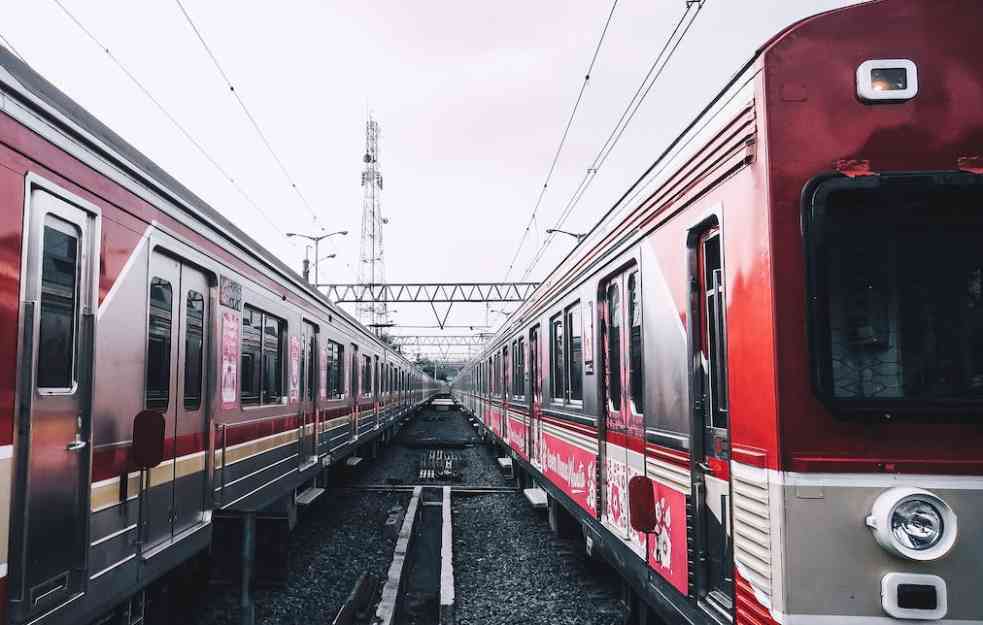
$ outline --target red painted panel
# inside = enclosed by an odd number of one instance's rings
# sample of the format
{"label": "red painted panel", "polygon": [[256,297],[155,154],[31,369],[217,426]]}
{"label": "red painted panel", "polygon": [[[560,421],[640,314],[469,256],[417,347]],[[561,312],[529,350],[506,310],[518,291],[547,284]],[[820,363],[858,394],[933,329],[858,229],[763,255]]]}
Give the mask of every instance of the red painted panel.
{"label": "red painted panel", "polygon": [[528,426],[520,419],[510,416],[508,420],[508,442],[511,448],[515,450],[521,457],[528,459],[526,444],[528,433]]}
{"label": "red painted panel", "polygon": [[[953,471],[983,474],[983,430],[976,419],[925,419],[879,423],[868,420],[835,417],[816,399],[811,386],[806,325],[806,290],[800,202],[801,191],[810,179],[831,169],[837,160],[866,161],[873,172],[957,170],[962,157],[980,154],[983,138],[979,109],[965,103],[983,101],[983,67],[979,62],[979,24],[983,19],[983,5],[974,0],[886,0],[858,5],[802,22],[791,35],[777,38],[765,53],[766,72],[760,99],[766,103],[767,151],[772,251],[775,290],[775,341],[779,370],[782,454],[782,467],[805,471],[830,470],[880,471],[893,462],[896,472]],[[916,63],[919,73],[919,95],[909,102],[871,106],[856,98],[855,70],[862,61],[882,58],[908,58]],[[789,82],[801,83],[806,97],[798,101],[782,100],[782,88]],[[743,295],[733,292],[731,301]]]}
{"label": "red painted panel", "polygon": [[544,431],[543,435],[544,451],[544,475],[579,505],[593,515],[597,515],[594,504],[596,499],[596,455]]}
{"label": "red painted panel", "polygon": [[24,191],[24,180],[22,176],[6,168],[0,167],[0,212],[4,217],[0,222],[0,354],[4,354],[7,365],[0,368],[0,445],[8,445],[13,443],[13,421],[16,386],[16,366],[9,366],[16,358],[18,339],[17,331],[19,318],[21,249],[22,238]]}
{"label": "red painted panel", "polygon": [[656,530],[648,535],[648,562],[650,567],[669,582],[685,596],[688,592],[688,559],[686,525],[686,504],[685,495],[658,482],[653,481],[656,506],[656,515],[657,521]]}

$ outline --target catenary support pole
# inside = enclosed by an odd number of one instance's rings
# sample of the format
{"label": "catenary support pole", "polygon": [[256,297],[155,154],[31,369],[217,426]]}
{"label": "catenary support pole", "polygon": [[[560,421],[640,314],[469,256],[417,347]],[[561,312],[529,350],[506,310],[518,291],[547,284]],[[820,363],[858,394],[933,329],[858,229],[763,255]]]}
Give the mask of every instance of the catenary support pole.
{"label": "catenary support pole", "polygon": [[240,608],[240,625],[255,625],[255,605],[252,593],[252,586],[255,558],[255,512],[246,512],[243,517],[242,542],[242,562]]}

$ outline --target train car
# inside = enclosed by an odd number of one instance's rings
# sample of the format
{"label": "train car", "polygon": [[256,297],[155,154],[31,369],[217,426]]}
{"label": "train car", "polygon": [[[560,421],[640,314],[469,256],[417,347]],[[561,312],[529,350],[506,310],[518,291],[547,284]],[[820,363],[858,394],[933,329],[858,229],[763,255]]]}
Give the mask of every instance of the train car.
{"label": "train car", "polygon": [[[288,514],[320,492],[312,489],[327,467],[389,437],[400,419],[436,391],[433,380],[322,296],[274,256],[7,51],[0,48],[0,266],[0,357],[5,363],[0,378],[0,623],[22,624],[137,623],[143,616],[143,592],[211,545],[215,521],[275,508]],[[133,439],[145,439],[148,431],[160,457],[150,461]],[[141,412],[153,427],[133,432]]]}
{"label": "train car", "polygon": [[983,258],[977,246],[983,231],[983,70],[978,54],[983,5],[974,0],[878,0],[802,19],[767,42],[557,267],[454,383],[454,394],[513,457],[515,466],[579,524],[590,550],[606,553],[645,608],[670,622],[807,625],[913,622],[983,623],[983,531]]}

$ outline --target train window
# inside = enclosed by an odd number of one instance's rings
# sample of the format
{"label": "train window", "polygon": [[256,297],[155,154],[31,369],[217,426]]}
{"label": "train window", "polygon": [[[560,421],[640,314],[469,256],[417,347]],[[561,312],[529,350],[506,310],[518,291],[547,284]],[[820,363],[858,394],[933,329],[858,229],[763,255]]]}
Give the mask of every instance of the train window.
{"label": "train window", "polygon": [[317,327],[311,323],[304,320],[302,334],[302,356],[300,365],[301,369],[300,373],[301,377],[303,393],[303,401],[313,401],[316,396],[317,390],[316,343]]}
{"label": "train window", "polygon": [[147,408],[163,412],[167,410],[169,403],[171,364],[172,308],[172,287],[170,282],[161,278],[153,277],[150,286],[146,386],[145,395],[145,404]]}
{"label": "train window", "polygon": [[282,355],[282,348],[285,323],[281,320],[269,315],[264,315],[264,322],[262,354],[263,358],[263,403],[276,403],[280,401],[283,395]]}
{"label": "train window", "polygon": [[371,390],[372,364],[370,356],[364,355],[363,357],[361,375],[361,391],[363,396],[367,397],[371,395]]}
{"label": "train window", "polygon": [[567,308],[565,315],[565,327],[566,331],[565,342],[566,359],[565,363],[567,386],[567,399],[573,401],[582,401],[582,387],[583,361],[580,310],[580,305],[579,301]]}
{"label": "train window", "polygon": [[612,283],[607,288],[607,317],[606,322],[607,392],[610,410],[621,410],[622,383],[621,385],[621,299],[620,289],[617,283]]}
{"label": "train window", "polygon": [[44,225],[41,287],[38,354],[37,359],[37,387],[49,389],[71,389],[74,384],[74,377],[76,321],[78,317],[78,274],[79,256],[78,251],[79,235],[75,228],[59,221],[56,227]]}
{"label": "train window", "polygon": [[507,345],[502,349],[501,363],[503,378],[503,395],[507,398],[511,393],[512,382],[510,379],[511,368],[509,362],[509,349]]}
{"label": "train window", "polygon": [[836,402],[836,410],[867,411],[890,415],[894,411],[925,411],[926,402],[931,402],[933,411],[950,409],[959,414],[981,411],[983,396],[983,263],[977,243],[983,230],[983,193],[978,186],[931,175],[906,175],[902,181],[888,178],[862,182],[852,179],[825,181],[810,198],[816,203],[807,216],[806,233],[810,248],[813,356],[817,389],[824,400]]}
{"label": "train window", "polygon": [[328,341],[327,350],[327,394],[330,399],[342,398],[344,395],[344,347],[333,341]]}
{"label": "train window", "polygon": [[185,330],[184,394],[183,398],[184,408],[188,410],[198,410],[201,404],[202,388],[204,324],[205,303],[203,295],[193,290],[189,290],[186,297]]}
{"label": "train window", "polygon": [[562,316],[558,316],[552,319],[550,323],[551,333],[550,341],[551,347],[550,359],[551,373],[551,397],[556,400],[564,400],[566,393],[564,382],[564,326]]}
{"label": "train window", "polygon": [[639,271],[634,271],[629,276],[627,284],[627,295],[629,332],[628,341],[629,356],[628,360],[629,370],[629,395],[634,413],[641,415],[644,411],[644,385],[642,347],[642,322],[640,296]]}
{"label": "train window", "polygon": [[282,354],[286,321],[244,304],[242,322],[241,353],[242,375],[240,397],[242,405],[251,405],[279,403],[283,395]]}
{"label": "train window", "polygon": [[515,361],[514,388],[518,396],[525,396],[525,339],[520,337],[515,345],[514,354]]}
{"label": "train window", "polygon": [[705,342],[704,356],[709,375],[709,412],[708,425],[713,428],[724,429],[728,423],[728,396],[726,366],[726,347],[724,317],[724,287],[721,257],[721,239],[719,230],[714,230],[703,237],[702,250],[703,261],[702,272],[705,294],[705,300],[703,313],[705,328]]}

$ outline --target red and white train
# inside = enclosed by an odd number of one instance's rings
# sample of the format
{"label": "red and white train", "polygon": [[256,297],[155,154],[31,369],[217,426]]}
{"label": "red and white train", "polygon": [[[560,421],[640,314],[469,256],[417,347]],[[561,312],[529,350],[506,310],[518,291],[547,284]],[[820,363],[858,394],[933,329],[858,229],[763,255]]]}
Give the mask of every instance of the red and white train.
{"label": "red and white train", "polygon": [[453,384],[454,394],[514,456],[514,464],[580,523],[589,549],[605,551],[638,597],[667,622],[808,625],[860,625],[923,621],[965,625],[983,623],[983,252],[983,63],[980,58],[983,5],[976,0],[879,0],[828,12],[798,22],[769,40],[572,251]]}
{"label": "red and white train", "polygon": [[[301,280],[297,274],[11,54],[0,47],[0,216],[0,356],[6,364],[0,370],[0,623],[50,625],[110,621],[129,625],[141,619],[143,592],[210,545],[217,517],[275,508],[290,515],[298,491],[310,497],[320,491],[307,490],[327,467],[389,437],[401,417],[435,392],[432,380]],[[145,464],[133,443],[135,416],[147,409],[158,426],[157,459]]]}

